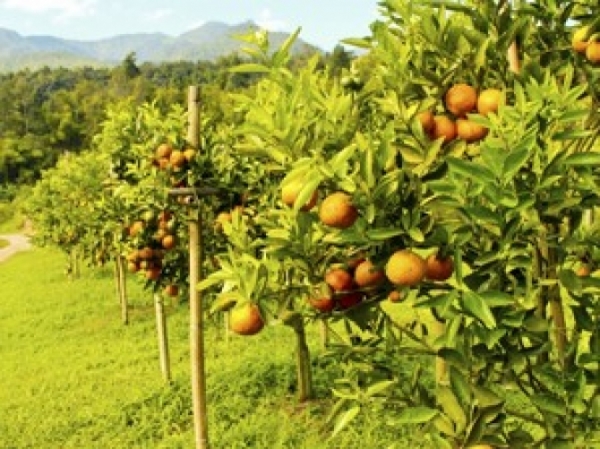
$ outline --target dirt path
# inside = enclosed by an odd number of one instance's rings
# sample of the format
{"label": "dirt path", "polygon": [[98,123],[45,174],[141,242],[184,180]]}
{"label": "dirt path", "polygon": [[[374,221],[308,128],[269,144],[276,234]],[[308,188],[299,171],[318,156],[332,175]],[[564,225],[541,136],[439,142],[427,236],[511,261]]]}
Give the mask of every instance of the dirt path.
{"label": "dirt path", "polygon": [[6,240],[10,242],[10,243],[7,247],[0,249],[0,263],[6,260],[10,257],[18,252],[27,250],[31,248],[31,244],[28,237],[24,235],[20,234],[8,234],[4,235],[0,234],[0,239]]}

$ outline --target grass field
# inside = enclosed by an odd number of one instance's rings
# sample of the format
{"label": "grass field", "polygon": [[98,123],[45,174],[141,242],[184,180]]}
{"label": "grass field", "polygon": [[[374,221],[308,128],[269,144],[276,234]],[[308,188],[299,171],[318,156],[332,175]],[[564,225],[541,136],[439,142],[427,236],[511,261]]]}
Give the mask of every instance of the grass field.
{"label": "grass field", "polygon": [[0,249],[4,248],[9,245],[9,242],[7,240],[0,238]]}
{"label": "grass field", "polygon": [[[173,374],[172,385],[163,384],[159,368],[152,297],[135,282],[129,282],[132,309],[130,326],[122,326],[110,269],[84,269],[81,279],[69,281],[64,274],[65,256],[53,250],[37,249],[16,255],[0,267],[0,383],[0,449],[135,448],[193,448],[190,409],[187,311],[185,305],[167,310]],[[409,429],[390,429],[381,425],[381,416],[362,415],[353,426],[332,440],[325,419],[332,402],[328,389],[337,367],[319,363],[316,356],[315,381],[318,399],[306,404],[298,404],[294,396],[295,375],[292,331],[282,326],[271,326],[252,338],[234,337],[227,343],[215,324],[206,332],[207,378],[210,438],[213,449],[270,448],[308,449],[359,448],[425,448],[424,443],[408,440]],[[317,329],[310,328],[312,351],[317,354]]]}

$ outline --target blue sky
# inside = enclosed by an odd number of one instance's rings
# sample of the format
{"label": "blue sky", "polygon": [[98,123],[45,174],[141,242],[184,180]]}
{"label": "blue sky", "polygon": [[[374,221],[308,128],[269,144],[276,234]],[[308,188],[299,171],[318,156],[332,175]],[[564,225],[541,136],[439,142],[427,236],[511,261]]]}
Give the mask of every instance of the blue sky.
{"label": "blue sky", "polygon": [[168,1],[154,0],[0,0],[0,27],[13,30],[24,36],[37,35],[49,35],[73,39],[91,40],[121,34],[144,32],[162,32],[169,35],[176,36],[199,26],[208,21],[219,21],[233,25],[250,19],[267,29],[281,31],[292,31],[302,26],[301,38],[330,51],[342,38],[369,35],[369,26],[378,16],[377,0],[172,0]]}

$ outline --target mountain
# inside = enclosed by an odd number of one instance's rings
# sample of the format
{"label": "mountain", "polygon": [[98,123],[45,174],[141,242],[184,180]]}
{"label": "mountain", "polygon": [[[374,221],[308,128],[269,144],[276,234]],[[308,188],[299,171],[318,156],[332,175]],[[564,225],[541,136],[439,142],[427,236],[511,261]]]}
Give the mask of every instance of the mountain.
{"label": "mountain", "polygon": [[[240,51],[245,44],[233,36],[259,29],[252,21],[234,25],[217,22],[208,22],[201,26],[175,37],[161,33],[140,33],[119,35],[103,39],[89,41],[64,39],[51,36],[23,36],[12,30],[0,28],[0,72],[13,71],[28,67],[34,69],[46,66],[50,67],[103,66],[110,66],[120,63],[128,54],[135,52],[138,63],[149,62],[161,62],[183,60],[195,61],[200,60],[214,61],[218,58]],[[292,48],[292,52],[319,52],[318,48],[298,39]],[[272,49],[278,47],[290,34],[281,32],[270,32],[269,37]]]}

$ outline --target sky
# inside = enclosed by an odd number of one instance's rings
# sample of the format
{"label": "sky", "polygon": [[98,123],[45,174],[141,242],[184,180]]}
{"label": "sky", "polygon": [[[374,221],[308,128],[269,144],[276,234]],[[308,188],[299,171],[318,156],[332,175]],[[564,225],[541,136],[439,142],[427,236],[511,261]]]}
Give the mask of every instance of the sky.
{"label": "sky", "polygon": [[262,27],[274,31],[293,31],[301,26],[301,39],[330,51],[342,39],[350,37],[360,37],[370,34],[369,25],[379,17],[377,0],[153,0],[0,0],[0,27],[15,31],[23,36],[43,35],[82,40],[94,40],[121,34],[145,32],[160,32],[173,36],[177,36],[211,21],[217,21],[229,24],[237,24],[250,20]]}

